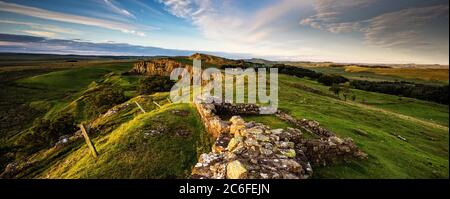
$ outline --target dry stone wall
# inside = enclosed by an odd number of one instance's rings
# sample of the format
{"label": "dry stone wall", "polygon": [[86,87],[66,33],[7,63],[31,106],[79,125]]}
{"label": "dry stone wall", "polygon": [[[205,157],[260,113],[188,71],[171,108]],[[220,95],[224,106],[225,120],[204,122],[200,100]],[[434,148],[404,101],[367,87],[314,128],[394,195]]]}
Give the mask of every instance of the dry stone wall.
{"label": "dry stone wall", "polygon": [[229,131],[220,135],[213,147],[213,151],[207,154],[203,154],[199,157],[199,161],[194,167],[192,171],[192,178],[225,179],[304,179],[309,178],[312,174],[312,168],[300,148],[296,149],[293,140],[300,136],[299,132],[291,132],[280,129],[272,129],[262,124],[251,122],[246,122],[238,116],[233,116],[230,120],[230,126]]}
{"label": "dry stone wall", "polygon": [[[346,161],[358,158],[367,158],[366,154],[360,151],[350,138],[342,139],[332,132],[320,127],[318,122],[310,120],[297,120],[284,112],[276,114],[291,122],[299,122],[298,126],[317,135],[320,138],[310,139],[305,138],[301,130],[296,128],[274,129],[262,124],[254,122],[247,122],[237,115],[258,114],[259,110],[258,105],[242,104],[233,105],[226,103],[216,104],[198,103],[197,109],[207,130],[216,140],[210,153],[200,155],[198,162],[192,170],[191,178],[210,179],[306,179],[311,177],[313,173],[312,165],[327,165],[342,160]],[[223,121],[218,114],[235,114],[229,121]]]}

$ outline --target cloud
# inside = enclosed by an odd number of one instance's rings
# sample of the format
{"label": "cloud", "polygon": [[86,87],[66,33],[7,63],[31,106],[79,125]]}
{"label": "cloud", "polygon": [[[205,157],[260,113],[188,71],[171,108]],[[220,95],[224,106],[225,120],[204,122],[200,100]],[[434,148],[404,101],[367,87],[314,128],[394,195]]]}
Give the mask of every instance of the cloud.
{"label": "cloud", "polygon": [[25,30],[22,32],[27,33],[33,35],[39,36],[46,37],[50,38],[55,36],[56,34],[52,32],[41,31],[29,30]]}
{"label": "cloud", "polygon": [[177,17],[187,20],[197,27],[205,38],[221,44],[227,51],[250,52],[257,54],[269,54],[277,53],[282,54],[285,52],[282,48],[278,49],[272,48],[270,53],[268,51],[269,47],[272,43],[279,44],[279,42],[272,41],[277,35],[278,31],[283,31],[281,27],[276,27],[273,23],[281,21],[281,18],[300,7],[303,3],[296,0],[279,0],[258,10],[250,12],[242,9],[236,1],[192,0],[159,0],[165,7],[168,12]]}
{"label": "cloud", "polygon": [[[201,3],[201,1],[181,0],[159,0],[159,2],[164,4],[167,8],[170,13],[178,17],[183,18],[191,18],[193,13],[196,6]],[[205,0],[204,2],[208,2],[209,4],[209,0]],[[200,10],[199,8],[197,11]]]}
{"label": "cloud", "polygon": [[114,30],[121,31],[121,32],[134,34],[139,36],[146,35],[141,32],[137,31],[135,27],[131,25],[118,22],[110,21],[82,16],[52,11],[33,7],[0,1],[0,11],[9,12],[34,17],[50,20],[79,24],[98,27]]}
{"label": "cloud", "polygon": [[300,25],[308,25],[314,28],[328,31],[333,33],[337,33],[350,32],[360,30],[363,22],[358,17],[355,21],[355,17],[358,15],[353,11],[364,9],[372,9],[368,6],[375,4],[381,0],[316,0],[314,6],[317,14],[306,18],[300,21]]}
{"label": "cloud", "polygon": [[[188,56],[198,51],[168,49],[119,43],[108,41],[101,43],[94,43],[76,39],[72,40],[60,39],[50,39],[45,36],[45,33],[35,32],[30,32],[30,34],[43,34],[43,36],[17,35],[7,34],[0,34],[0,52],[25,53],[41,53],[64,54],[93,55],[105,55],[128,56],[157,56],[161,55],[168,56]],[[233,53],[199,51],[202,53],[210,54],[232,58],[247,58],[252,56],[243,54]]]}
{"label": "cloud", "polygon": [[[377,13],[373,13],[374,8],[378,5],[384,5],[386,10],[390,2],[381,0],[317,0],[314,7],[317,13],[300,21],[300,25],[309,26],[318,29],[334,33],[341,33],[358,32],[363,35],[365,43],[371,45],[385,48],[409,50],[414,49],[425,49],[436,48],[448,51],[448,44],[441,42],[448,36],[444,36],[432,32],[448,29],[448,16],[449,8],[448,4],[413,7],[401,9],[397,9],[393,11],[380,11]],[[440,21],[445,20],[446,22],[439,25],[435,24]],[[438,39],[433,37],[441,37]]]}
{"label": "cloud", "polygon": [[59,33],[75,35],[81,35],[82,33],[76,30],[72,29],[62,28],[57,26],[40,24],[38,23],[27,22],[10,20],[0,20],[0,23],[8,24],[21,25],[32,27],[32,28],[46,31],[55,33]]}
{"label": "cloud", "polygon": [[[365,35],[366,42],[370,44],[383,47],[422,48],[428,49],[431,48],[448,48],[448,43],[442,43],[442,40],[435,40],[437,39],[429,36],[434,33],[428,31],[433,30],[433,23],[446,19],[447,29],[448,30],[449,5],[438,5],[434,6],[415,8],[410,8],[384,14],[381,15],[368,20],[369,26],[362,31]],[[448,34],[444,37],[448,38]]]}
{"label": "cloud", "polygon": [[0,42],[0,50],[2,46],[14,46],[16,47],[27,46],[27,43],[19,42],[2,41],[1,41]]}
{"label": "cloud", "polygon": [[103,0],[106,5],[110,8],[111,8],[111,10],[118,14],[128,17],[136,19],[136,18],[132,13],[125,9],[118,7],[120,6],[115,5],[112,0]]}

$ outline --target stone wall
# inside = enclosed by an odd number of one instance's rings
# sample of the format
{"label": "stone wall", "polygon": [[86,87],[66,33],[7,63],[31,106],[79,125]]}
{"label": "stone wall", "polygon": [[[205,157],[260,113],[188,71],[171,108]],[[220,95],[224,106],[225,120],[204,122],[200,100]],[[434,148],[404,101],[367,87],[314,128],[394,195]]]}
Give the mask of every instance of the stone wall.
{"label": "stone wall", "polygon": [[229,123],[221,120],[221,118],[215,114],[216,110],[214,104],[210,104],[201,103],[197,104],[196,105],[197,110],[200,115],[206,129],[211,136],[216,139],[222,134],[225,134],[229,132]]}
{"label": "stone wall", "polygon": [[[323,166],[343,160],[347,161],[367,158],[366,154],[359,150],[350,138],[341,139],[332,132],[319,126],[318,122],[304,119],[300,121],[285,113],[278,112],[277,116],[310,133],[316,134],[319,138],[310,139],[304,137],[302,131],[296,128],[278,129],[271,129],[263,124],[252,122],[246,122],[238,115],[259,114],[259,109],[257,105],[245,104],[232,105],[227,103],[215,104],[198,103],[197,109],[207,130],[216,140],[210,153],[201,155],[197,163],[192,170],[191,178],[232,179],[306,179],[312,176],[313,170],[310,165]],[[218,115],[235,115],[228,121],[223,121]]]}
{"label": "stone wall", "polygon": [[299,128],[301,128],[312,133],[321,137],[329,138],[330,137],[334,137],[337,135],[336,134],[324,128],[320,127],[320,126],[319,122],[311,120],[303,119],[299,120],[293,117],[286,113],[279,111],[278,111],[276,115],[279,118]]}
{"label": "stone wall", "polygon": [[217,104],[218,103],[214,104],[215,108],[215,113],[218,115],[259,115],[260,113],[260,107],[255,104],[245,104],[243,103],[239,104],[223,103]]}
{"label": "stone wall", "polygon": [[233,116],[230,120],[229,131],[221,134],[214,145],[212,152],[200,156],[198,162],[193,168],[191,177],[203,179],[303,179],[309,178],[312,174],[312,168],[300,147],[296,149],[294,141],[302,134],[298,131],[287,131],[280,129],[271,129],[264,125],[253,122],[246,122],[238,116]]}
{"label": "stone wall", "polygon": [[296,146],[299,147],[303,151],[304,151],[306,156],[313,166],[324,166],[338,162],[342,161],[347,162],[356,159],[366,159],[368,155],[364,153],[356,146],[351,138],[346,138],[342,139],[336,136],[333,136],[328,138],[310,139],[302,140],[300,144]]}

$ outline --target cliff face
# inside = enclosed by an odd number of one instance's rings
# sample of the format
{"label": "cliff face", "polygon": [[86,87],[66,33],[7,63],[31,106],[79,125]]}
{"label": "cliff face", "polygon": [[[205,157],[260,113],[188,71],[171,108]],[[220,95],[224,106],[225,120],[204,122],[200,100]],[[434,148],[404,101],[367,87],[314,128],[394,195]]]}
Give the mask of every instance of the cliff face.
{"label": "cliff face", "polygon": [[152,75],[169,76],[173,69],[178,68],[186,68],[190,71],[191,66],[186,65],[177,61],[169,59],[154,59],[156,60],[145,61],[141,61],[135,64],[133,68],[133,69],[129,72],[133,74],[148,75]]}

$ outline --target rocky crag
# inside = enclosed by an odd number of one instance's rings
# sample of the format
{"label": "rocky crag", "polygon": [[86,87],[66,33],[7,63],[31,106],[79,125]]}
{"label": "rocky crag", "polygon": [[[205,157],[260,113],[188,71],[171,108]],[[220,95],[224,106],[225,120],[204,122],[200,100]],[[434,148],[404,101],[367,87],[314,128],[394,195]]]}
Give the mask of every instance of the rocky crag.
{"label": "rocky crag", "polygon": [[156,59],[145,61],[141,61],[137,62],[129,73],[131,74],[148,75],[146,76],[154,75],[165,76],[169,76],[173,69],[178,68],[187,68],[189,72],[193,66],[183,64],[183,63],[167,58],[163,58],[161,59]]}
{"label": "rocky crag", "polygon": [[332,132],[320,127],[317,121],[305,120],[297,120],[285,113],[277,113],[278,116],[297,122],[296,126],[318,136],[318,138],[308,139],[304,136],[302,130],[296,128],[274,129],[262,124],[253,122],[246,122],[239,116],[234,116],[228,121],[223,121],[218,114],[257,114],[257,105],[240,104],[230,104],[226,103],[216,104],[198,103],[197,109],[207,130],[216,140],[211,152],[200,156],[198,162],[193,168],[191,177],[203,179],[306,179],[311,177],[313,173],[312,166],[325,165],[339,161],[348,161],[357,158],[363,159],[368,156],[360,151],[350,138],[342,139]]}

